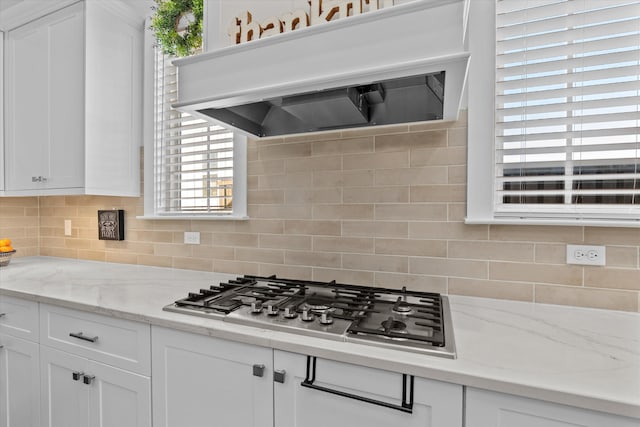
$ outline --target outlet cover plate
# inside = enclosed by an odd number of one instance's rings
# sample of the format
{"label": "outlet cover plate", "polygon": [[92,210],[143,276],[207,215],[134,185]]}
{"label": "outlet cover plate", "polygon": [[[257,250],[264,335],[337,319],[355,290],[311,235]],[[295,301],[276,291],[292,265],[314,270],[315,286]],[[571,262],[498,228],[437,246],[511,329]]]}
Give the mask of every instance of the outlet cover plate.
{"label": "outlet cover plate", "polygon": [[200,232],[184,232],[184,243],[187,244],[200,244]]}
{"label": "outlet cover plate", "polygon": [[589,265],[602,266],[606,265],[606,246],[576,245],[567,245],[566,256],[566,260],[567,264]]}

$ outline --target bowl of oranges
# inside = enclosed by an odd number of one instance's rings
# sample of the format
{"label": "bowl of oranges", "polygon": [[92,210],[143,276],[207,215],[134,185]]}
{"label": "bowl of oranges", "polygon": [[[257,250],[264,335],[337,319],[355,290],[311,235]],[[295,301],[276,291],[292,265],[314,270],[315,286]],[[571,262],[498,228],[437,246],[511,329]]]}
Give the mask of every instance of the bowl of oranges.
{"label": "bowl of oranges", "polygon": [[10,239],[5,238],[0,240],[0,267],[6,266],[10,263],[12,255],[17,251],[12,247],[12,243]]}

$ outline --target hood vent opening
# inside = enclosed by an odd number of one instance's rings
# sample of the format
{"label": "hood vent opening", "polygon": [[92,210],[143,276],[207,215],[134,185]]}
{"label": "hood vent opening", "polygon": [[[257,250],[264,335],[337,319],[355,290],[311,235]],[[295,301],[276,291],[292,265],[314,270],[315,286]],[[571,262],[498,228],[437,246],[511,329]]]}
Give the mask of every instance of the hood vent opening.
{"label": "hood vent opening", "polygon": [[199,110],[200,113],[259,137],[268,137],[355,127],[364,127],[443,119],[445,72],[441,72],[384,80],[362,85],[336,88],[268,99],[258,102],[225,108],[208,108]]}
{"label": "hood vent opening", "polygon": [[465,47],[466,28],[465,13],[469,0],[419,0],[405,3],[235,45],[220,48],[174,61],[178,68],[178,100],[172,107],[251,136],[261,138],[316,132],[422,122],[437,120],[452,121],[457,119],[461,107],[470,54]]}

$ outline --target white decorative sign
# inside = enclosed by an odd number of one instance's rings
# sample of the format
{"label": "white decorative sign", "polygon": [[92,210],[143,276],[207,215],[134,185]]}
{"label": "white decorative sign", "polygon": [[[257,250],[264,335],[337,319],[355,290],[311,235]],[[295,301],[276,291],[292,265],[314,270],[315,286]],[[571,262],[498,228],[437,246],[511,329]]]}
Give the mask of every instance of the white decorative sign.
{"label": "white decorative sign", "polygon": [[273,16],[257,22],[249,11],[243,11],[236,14],[232,21],[228,30],[228,34],[234,44],[242,43],[274,35],[324,23],[334,20],[348,17],[371,11],[393,6],[394,0],[308,0],[310,7],[308,12],[300,9],[285,13],[279,17]]}

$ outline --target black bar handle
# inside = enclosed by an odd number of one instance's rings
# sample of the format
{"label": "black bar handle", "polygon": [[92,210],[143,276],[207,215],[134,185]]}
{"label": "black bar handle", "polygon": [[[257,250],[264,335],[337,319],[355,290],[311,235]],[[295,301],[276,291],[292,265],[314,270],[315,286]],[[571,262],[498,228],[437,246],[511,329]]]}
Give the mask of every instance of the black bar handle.
{"label": "black bar handle", "polygon": [[86,341],[88,341],[94,343],[98,340],[98,336],[90,337],[86,336],[81,332],[77,332],[79,333],[69,333],[69,336]]}
{"label": "black bar handle", "polygon": [[316,356],[307,356],[307,368],[306,377],[301,386],[356,400],[396,410],[407,413],[413,413],[413,407],[414,376],[409,376],[409,395],[407,401],[407,374],[403,374],[403,391],[402,402],[400,405],[374,399],[321,386],[314,384],[315,378]]}

